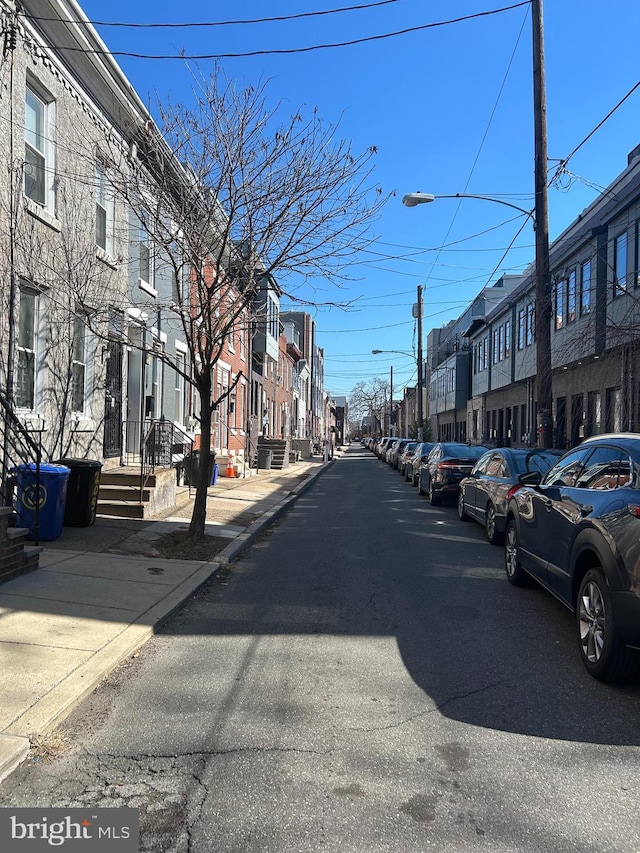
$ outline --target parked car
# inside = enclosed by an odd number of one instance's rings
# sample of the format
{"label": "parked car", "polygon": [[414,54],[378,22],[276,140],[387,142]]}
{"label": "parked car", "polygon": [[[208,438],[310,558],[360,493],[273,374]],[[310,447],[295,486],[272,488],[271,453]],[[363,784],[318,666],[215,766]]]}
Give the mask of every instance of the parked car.
{"label": "parked car", "polygon": [[377,442],[373,448],[374,452],[380,459],[384,459],[387,445],[394,437],[388,436],[382,436]]}
{"label": "parked car", "polygon": [[412,456],[417,445],[417,441],[411,440],[406,443],[406,444],[398,458],[398,470],[401,475],[404,476],[407,462]]}
{"label": "parked car", "polygon": [[505,567],[508,580],[515,586],[523,585],[531,576],[575,613],[578,644],[583,663],[590,675],[602,680],[618,680],[629,672],[634,661],[629,646],[640,647],[640,434],[610,434],[590,438],[566,454],[543,476],[537,471],[520,475],[521,487],[511,497],[507,512],[505,542]]}
{"label": "parked car", "polygon": [[425,462],[429,453],[436,444],[433,442],[422,442],[417,444],[411,457],[407,462],[405,468],[405,480],[414,487],[418,485],[418,475],[420,466]]}
{"label": "parked car", "polygon": [[561,450],[501,448],[485,452],[474,465],[469,475],[461,481],[458,497],[458,515],[461,520],[474,520],[484,525],[489,543],[496,544],[502,542],[505,529],[508,501],[520,486],[518,478],[521,474],[536,471],[545,474],[558,460],[564,454]]}
{"label": "parked car", "polygon": [[440,442],[435,444],[424,463],[420,466],[418,478],[419,494],[424,495],[428,493],[431,505],[437,506],[441,504],[444,497],[457,497],[460,481],[470,473],[475,463],[488,449],[483,446],[444,442]]}
{"label": "parked car", "polygon": [[387,452],[387,462],[394,470],[399,468],[399,458],[404,449],[411,440],[408,438],[400,438],[395,441]]}

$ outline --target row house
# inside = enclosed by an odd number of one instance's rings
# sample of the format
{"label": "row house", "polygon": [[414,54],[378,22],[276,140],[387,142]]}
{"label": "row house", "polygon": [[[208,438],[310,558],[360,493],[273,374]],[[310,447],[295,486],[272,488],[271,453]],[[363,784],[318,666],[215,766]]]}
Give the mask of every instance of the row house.
{"label": "row house", "polygon": [[328,433],[325,416],[324,367],[324,350],[316,344],[316,325],[311,315],[305,312],[290,311],[283,312],[282,316],[289,342],[294,344],[303,356],[296,363],[296,415],[293,425],[292,435],[296,440],[298,448],[302,449],[313,444],[319,445]]}
{"label": "row house", "polygon": [[[8,0],[0,0],[5,47],[1,60],[3,85],[0,91],[0,140],[10,166],[0,179],[0,250],[4,256],[0,326],[0,404],[3,408],[2,424],[17,423],[37,442],[43,462],[71,456],[101,460],[104,469],[143,464],[143,443],[150,425],[162,425],[173,462],[173,450],[198,442],[198,405],[190,380],[194,369],[183,317],[192,310],[192,275],[156,248],[147,198],[136,205],[119,188],[146,168],[144,141],[154,121],[75,0],[62,7],[51,0],[26,0],[18,7]],[[226,336],[212,370],[212,398],[222,398],[214,414],[211,447],[219,457],[232,457],[244,467],[255,460],[259,437],[311,436],[322,420],[323,352],[316,347],[314,322],[307,314],[296,318],[302,330],[300,351],[292,353],[280,317],[280,294],[276,282],[268,276],[254,304],[240,314]],[[217,281],[213,262],[205,257],[202,264],[211,267],[211,281]],[[4,456],[3,483],[12,460]]]}
{"label": "row house", "polygon": [[[640,146],[630,153],[626,169],[550,246],[551,298],[551,340],[554,446],[564,448],[573,446],[586,436],[620,430],[638,431],[640,424]],[[535,319],[535,270],[533,264],[506,298],[472,321],[463,332],[471,381],[466,406],[456,409],[466,422],[466,435],[470,441],[492,445],[534,446],[537,442]],[[447,369],[444,361],[436,366],[439,370]]]}
{"label": "row house", "polygon": [[503,276],[494,285],[484,288],[459,318],[451,321],[444,327],[431,330],[427,337],[427,354],[425,376],[425,386],[428,392],[427,416],[431,425],[431,435],[439,440],[465,442],[469,439],[473,440],[474,430],[468,430],[467,417],[467,404],[470,392],[470,356],[468,340],[469,331],[483,324],[487,313],[500,303],[516,288],[520,281],[520,276]]}
{"label": "row house", "polygon": [[2,210],[0,240],[4,258],[1,366],[3,391],[22,424],[36,435],[45,460],[70,456],[99,458],[108,465],[119,465],[140,444],[141,426],[146,419],[162,417],[188,428],[190,401],[185,381],[165,365],[180,364],[182,375],[188,371],[186,343],[161,309],[174,285],[166,269],[154,258],[141,223],[113,188],[110,164],[118,162],[123,182],[137,157],[135,138],[151,117],[120,70],[104,52],[104,46],[76,2],[63,7],[46,0],[27,0],[18,7],[4,0],[0,5],[7,47],[2,58],[4,84],[0,98],[2,146],[11,165],[0,180]]}

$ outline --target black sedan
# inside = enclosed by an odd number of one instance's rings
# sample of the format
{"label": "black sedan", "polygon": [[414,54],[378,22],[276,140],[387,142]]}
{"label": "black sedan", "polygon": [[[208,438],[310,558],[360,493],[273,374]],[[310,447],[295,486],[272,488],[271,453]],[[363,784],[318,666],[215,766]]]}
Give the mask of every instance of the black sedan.
{"label": "black sedan", "polygon": [[523,585],[531,576],[575,613],[577,639],[582,660],[588,672],[597,679],[613,681],[624,678],[636,664],[629,647],[640,648],[640,434],[613,434],[589,438],[576,448],[566,453],[543,477],[537,472],[520,475],[522,486],[511,498],[507,513],[505,543],[505,567],[508,580],[515,586]]}
{"label": "black sedan", "polygon": [[430,452],[436,444],[433,442],[421,442],[416,445],[412,455],[407,461],[405,467],[405,480],[410,483],[413,487],[417,486],[418,482],[419,469],[421,465],[425,463]]}
{"label": "black sedan", "polygon": [[470,473],[475,463],[487,450],[485,446],[470,445],[458,443],[440,442],[435,444],[424,463],[420,466],[418,480],[419,492],[422,496],[428,493],[431,505],[440,505],[445,497],[456,497],[458,492],[461,480]]}
{"label": "black sedan", "polygon": [[474,520],[484,525],[489,543],[498,544],[502,541],[504,535],[508,502],[520,485],[518,478],[521,474],[534,471],[544,474],[557,462],[563,451],[557,450],[501,448],[486,452],[476,463],[468,476],[461,481],[458,497],[458,515],[461,520]]}

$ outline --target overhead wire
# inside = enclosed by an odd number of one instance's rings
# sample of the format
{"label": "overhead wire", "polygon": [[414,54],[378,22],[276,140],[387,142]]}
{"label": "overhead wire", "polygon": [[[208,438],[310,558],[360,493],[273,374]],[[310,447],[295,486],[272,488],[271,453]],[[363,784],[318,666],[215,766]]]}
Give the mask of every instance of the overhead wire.
{"label": "overhead wire", "polygon": [[640,86],[639,80],[608,113],[582,140],[571,152],[571,153],[561,160],[556,168],[553,176],[549,182],[550,186],[555,181],[557,181],[562,174],[566,172],[566,166],[572,158],[583,146],[629,98]]}
{"label": "overhead wire", "polygon": [[485,11],[452,19],[404,28],[396,31],[339,42],[319,44],[296,48],[268,49],[230,53],[200,54],[188,54],[184,51],[176,54],[145,54],[131,51],[102,49],[94,48],[62,46],[52,46],[52,49],[61,52],[80,52],[86,54],[117,56],[124,56],[132,58],[155,60],[190,60],[197,61],[240,58],[247,58],[256,56],[300,54],[320,50],[346,47],[383,40],[439,27],[460,23],[466,21],[510,11],[517,8],[530,5],[530,0],[522,0],[515,4],[497,9]]}
{"label": "overhead wire", "polygon": [[[324,16],[340,13],[364,10],[400,2],[402,0],[377,0],[375,2],[326,10],[296,13],[289,15],[274,16],[252,19],[240,19],[223,21],[195,22],[155,22],[147,23],[92,20],[74,20],[70,23],[81,24],[89,23],[94,26],[141,29],[164,28],[172,29],[187,28],[209,28],[225,26],[255,24],[287,21],[305,18]],[[40,16],[30,16],[32,20],[47,21],[56,21],[59,19]]]}

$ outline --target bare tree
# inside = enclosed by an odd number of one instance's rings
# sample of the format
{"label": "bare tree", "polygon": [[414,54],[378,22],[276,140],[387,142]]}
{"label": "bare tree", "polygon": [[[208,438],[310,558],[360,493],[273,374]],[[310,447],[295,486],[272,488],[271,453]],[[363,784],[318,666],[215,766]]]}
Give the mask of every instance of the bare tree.
{"label": "bare tree", "polygon": [[375,426],[374,431],[382,435],[385,416],[388,410],[390,386],[388,381],[379,377],[375,378],[367,382],[362,381],[356,384],[352,390],[349,399],[349,406],[351,414],[360,418],[367,417],[373,418]]}
{"label": "bare tree", "polygon": [[148,122],[137,137],[138,161],[134,169],[123,169],[120,157],[112,157],[111,180],[147,233],[157,255],[179,285],[162,304],[156,298],[152,309],[166,311],[179,326],[189,349],[191,372],[183,373],[199,400],[201,461],[189,535],[195,540],[204,537],[213,412],[242,376],[219,396],[213,386],[213,371],[233,324],[250,322],[249,313],[260,291],[277,280],[279,291],[295,301],[304,285],[314,284],[318,302],[331,302],[328,285],[340,286],[349,276],[349,266],[371,239],[367,230],[385,202],[379,189],[371,185],[371,161],[376,148],[354,155],[351,145],[338,137],[336,125],[322,123],[315,110],[307,117],[302,110],[282,118],[283,106],[269,107],[266,83],[244,88],[217,69],[210,78],[195,78],[192,105],[160,105],[160,127]]}

